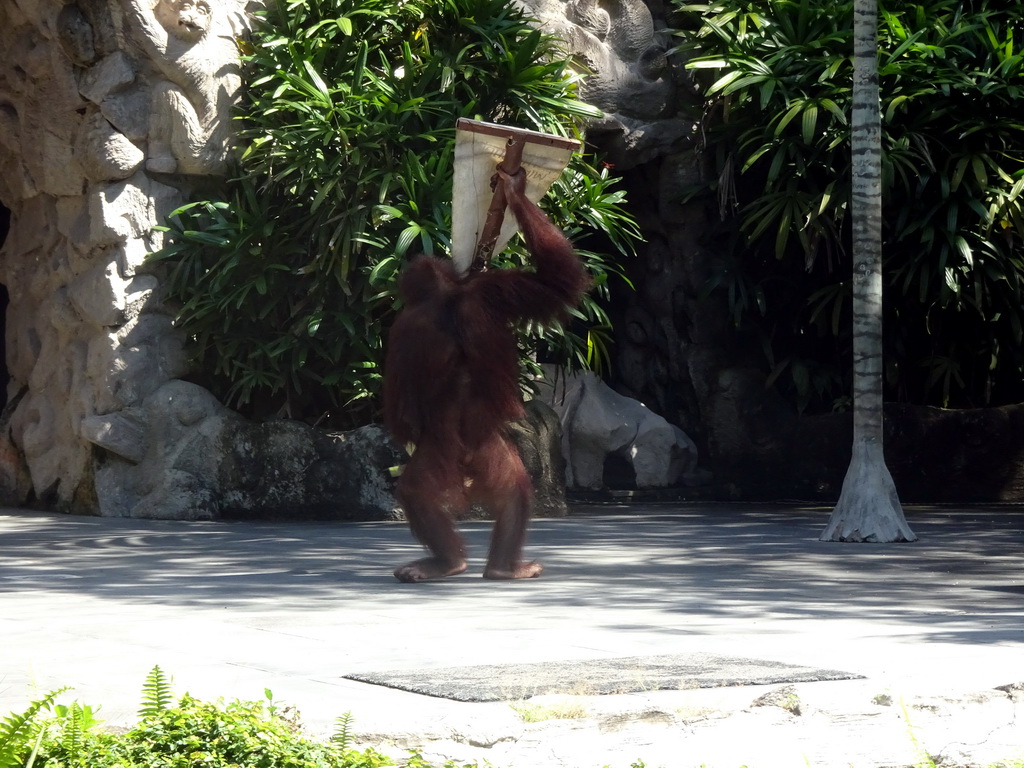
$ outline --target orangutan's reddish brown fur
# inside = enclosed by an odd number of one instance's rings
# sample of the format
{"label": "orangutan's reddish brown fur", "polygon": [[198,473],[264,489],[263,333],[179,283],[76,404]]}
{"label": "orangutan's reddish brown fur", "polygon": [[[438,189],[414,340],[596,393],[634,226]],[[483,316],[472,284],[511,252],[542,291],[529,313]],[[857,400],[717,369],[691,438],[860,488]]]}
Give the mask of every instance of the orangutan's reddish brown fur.
{"label": "orangutan's reddish brown fur", "polygon": [[518,383],[519,363],[513,323],[528,320],[544,323],[562,319],[588,288],[589,278],[567,239],[524,194],[525,173],[512,176],[497,174],[510,208],[524,234],[536,270],[491,270],[460,276],[448,260],[419,257],[401,275],[398,289],[405,306],[390,331],[385,371],[384,404],[386,425],[398,442],[416,447],[398,482],[397,493],[415,537],[428,549],[431,555],[398,568],[394,576],[407,583],[459,574],[467,569],[465,546],[452,517],[475,502],[489,509],[495,520],[484,577],[498,580],[536,577],[542,570],[540,563],[521,560],[534,489],[519,457],[504,432],[508,423],[524,415]]}

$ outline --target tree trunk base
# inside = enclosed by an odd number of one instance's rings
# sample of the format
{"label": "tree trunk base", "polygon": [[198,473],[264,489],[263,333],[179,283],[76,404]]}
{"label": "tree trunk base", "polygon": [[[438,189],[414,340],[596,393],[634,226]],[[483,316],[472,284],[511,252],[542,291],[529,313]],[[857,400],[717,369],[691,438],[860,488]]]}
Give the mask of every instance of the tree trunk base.
{"label": "tree trunk base", "polygon": [[918,539],[906,521],[893,480],[885,463],[881,445],[860,442],[854,445],[852,458],[839,500],[819,541],[882,543],[909,542]]}

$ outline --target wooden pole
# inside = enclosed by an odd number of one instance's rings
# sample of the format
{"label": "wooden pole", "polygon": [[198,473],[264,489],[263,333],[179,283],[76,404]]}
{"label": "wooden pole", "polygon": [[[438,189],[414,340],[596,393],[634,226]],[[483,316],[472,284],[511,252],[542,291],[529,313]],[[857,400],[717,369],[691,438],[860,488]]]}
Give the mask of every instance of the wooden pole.
{"label": "wooden pole", "polygon": [[[507,204],[504,192],[504,186],[498,182],[497,173],[492,179],[492,189],[494,193],[485,220],[473,261],[470,267],[470,272],[478,272],[487,267],[493,254],[493,249],[501,229]],[[504,159],[496,167],[509,175],[514,175],[520,171],[525,140],[510,136],[507,142]]]}

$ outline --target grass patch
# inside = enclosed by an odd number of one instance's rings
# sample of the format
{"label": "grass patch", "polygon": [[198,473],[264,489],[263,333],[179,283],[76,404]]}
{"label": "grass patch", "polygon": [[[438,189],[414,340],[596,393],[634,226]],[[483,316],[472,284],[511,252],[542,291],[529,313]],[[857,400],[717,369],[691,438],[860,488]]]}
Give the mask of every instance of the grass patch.
{"label": "grass patch", "polygon": [[566,699],[552,702],[538,702],[527,700],[512,702],[509,705],[519,716],[524,722],[531,723],[542,722],[552,720],[561,720],[582,719],[586,717],[588,713],[585,707],[577,701]]}

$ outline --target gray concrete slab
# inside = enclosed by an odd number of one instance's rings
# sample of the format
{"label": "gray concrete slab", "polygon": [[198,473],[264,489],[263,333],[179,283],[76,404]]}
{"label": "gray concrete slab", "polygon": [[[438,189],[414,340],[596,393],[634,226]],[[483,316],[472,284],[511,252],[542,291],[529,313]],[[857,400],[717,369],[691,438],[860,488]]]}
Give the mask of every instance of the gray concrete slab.
{"label": "gray concrete slab", "polygon": [[[429,754],[518,766],[626,766],[640,758],[649,765],[910,765],[925,751],[980,759],[1024,746],[1024,711],[994,686],[1024,681],[1024,514],[1014,509],[907,509],[920,542],[901,545],[848,545],[817,542],[829,510],[798,507],[648,505],[581,508],[569,519],[533,521],[529,550],[548,568],[539,580],[497,584],[479,578],[489,525],[464,524],[473,554],[470,573],[441,582],[406,586],[392,579],[392,567],[419,555],[404,525],[384,523],[190,523],[73,517],[16,510],[0,510],[0,713],[21,708],[42,690],[70,684],[80,701],[101,706],[109,724],[132,721],[145,675],[156,663],[174,677],[176,692],[211,698],[262,698],[265,689],[298,708],[313,733],[328,733],[336,716],[351,711],[357,733],[367,740],[426,747]],[[426,670],[469,665],[563,662],[702,652],[847,671],[865,680],[802,684],[797,690],[805,706],[800,717],[779,707],[751,707],[764,687],[657,692],[602,697],[567,691],[587,711],[584,718],[525,724],[507,704],[454,702],[348,680],[342,676],[377,670]],[[912,718],[898,702],[913,702]]]}
{"label": "gray concrete slab", "polygon": [[478,702],[519,700],[548,695],[561,695],[584,691],[591,695],[605,695],[670,690],[766,685],[855,679],[861,676],[839,671],[778,662],[705,653],[690,653],[518,664],[509,663],[391,671],[386,670],[345,675],[349,679],[457,701]]}

